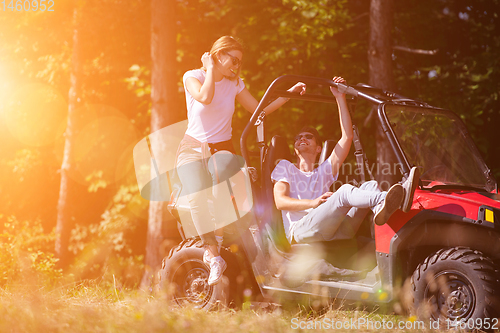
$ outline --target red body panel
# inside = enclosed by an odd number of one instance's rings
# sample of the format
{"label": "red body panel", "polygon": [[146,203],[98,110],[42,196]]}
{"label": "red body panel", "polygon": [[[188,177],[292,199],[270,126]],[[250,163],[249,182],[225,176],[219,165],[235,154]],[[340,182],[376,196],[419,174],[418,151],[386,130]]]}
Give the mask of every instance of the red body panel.
{"label": "red body panel", "polygon": [[391,238],[412,218],[417,214],[424,209],[436,211],[455,215],[475,220],[478,218],[478,210],[481,205],[486,205],[495,208],[500,208],[500,202],[473,191],[440,190],[434,191],[417,189],[415,193],[412,207],[410,212],[404,213],[399,210],[393,214],[387,223],[381,226],[375,226],[375,231],[376,251],[389,254]]}

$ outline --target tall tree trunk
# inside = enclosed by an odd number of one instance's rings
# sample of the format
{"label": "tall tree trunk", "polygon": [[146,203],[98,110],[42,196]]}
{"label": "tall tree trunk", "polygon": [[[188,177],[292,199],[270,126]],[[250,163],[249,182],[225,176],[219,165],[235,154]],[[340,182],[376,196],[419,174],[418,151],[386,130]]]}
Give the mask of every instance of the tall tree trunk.
{"label": "tall tree trunk", "polygon": [[[151,94],[152,104],[151,129],[152,133],[162,128],[181,120],[182,113],[178,108],[178,97],[176,62],[176,21],[175,16],[176,0],[152,0],[151,7],[152,14],[151,33],[151,53],[152,61]],[[163,224],[168,223],[174,226],[175,222],[167,210],[167,202],[150,201],[145,263],[146,270],[141,283],[143,289],[148,288],[154,281],[154,277],[160,266],[163,256],[165,255],[162,244],[165,240],[162,230]],[[165,147],[160,149],[176,149],[177,147]]]}
{"label": "tall tree trunk", "polygon": [[73,23],[74,27],[73,38],[73,46],[71,64],[69,100],[67,126],[65,134],[65,142],[63,159],[60,171],[61,175],[61,180],[57,212],[56,237],[55,252],[59,259],[59,265],[64,268],[72,261],[73,257],[68,248],[71,231],[76,223],[76,210],[81,186],[76,182],[72,176],[76,172],[74,142],[81,128],[82,116],[82,108],[80,108],[82,96],[82,68],[80,32],[81,28],[81,7],[79,7],[79,1],[74,1]]}
{"label": "tall tree trunk", "polygon": [[392,37],[393,15],[393,0],[371,0],[370,7],[370,29],[368,58],[369,66],[369,81],[371,85],[387,90],[394,90],[395,87],[392,69]]}
{"label": "tall tree trunk", "polygon": [[[392,46],[393,6],[393,0],[371,0],[370,7],[370,30],[368,55],[369,69],[369,81],[370,85],[386,90],[395,91],[395,86],[392,68]],[[376,134],[377,142],[377,162],[378,166],[377,179],[385,190],[389,184],[394,183],[397,179],[394,169],[395,158],[391,150],[389,143],[384,138],[385,135],[378,125]],[[376,110],[371,111],[376,113]]]}

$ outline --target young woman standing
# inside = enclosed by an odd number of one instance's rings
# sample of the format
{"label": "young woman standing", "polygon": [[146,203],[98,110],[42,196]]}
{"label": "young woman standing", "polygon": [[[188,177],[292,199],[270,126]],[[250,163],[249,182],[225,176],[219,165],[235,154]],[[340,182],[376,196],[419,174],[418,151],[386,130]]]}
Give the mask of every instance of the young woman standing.
{"label": "young woman standing", "polygon": [[[232,133],[231,123],[236,99],[248,112],[253,113],[259,103],[250,93],[239,76],[241,69],[243,50],[241,43],[232,36],[224,36],[215,41],[210,51],[201,56],[202,68],[186,72],[183,77],[188,116],[188,127],[177,151],[177,171],[182,184],[188,196],[193,222],[206,248],[204,259],[210,266],[209,286],[218,283],[227,266],[219,252],[222,241],[221,228],[216,231],[220,236],[216,238],[212,221],[215,217],[213,212],[209,208],[207,199],[215,185],[228,179],[239,171],[241,166],[231,141]],[[269,114],[287,102],[287,98],[278,98],[267,106],[264,111]],[[303,94],[305,90],[305,84],[299,82],[287,91]],[[213,192],[215,210],[218,211],[217,202],[218,193]]]}

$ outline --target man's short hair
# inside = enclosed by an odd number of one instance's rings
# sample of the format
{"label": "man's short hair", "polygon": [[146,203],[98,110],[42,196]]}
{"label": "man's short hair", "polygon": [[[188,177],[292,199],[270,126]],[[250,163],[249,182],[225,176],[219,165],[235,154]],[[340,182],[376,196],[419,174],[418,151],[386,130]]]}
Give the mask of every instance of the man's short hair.
{"label": "man's short hair", "polygon": [[305,126],[296,134],[304,133],[302,132],[307,132],[313,134],[315,138],[317,145],[321,146],[322,145],[322,141],[320,136],[316,128],[309,126]]}

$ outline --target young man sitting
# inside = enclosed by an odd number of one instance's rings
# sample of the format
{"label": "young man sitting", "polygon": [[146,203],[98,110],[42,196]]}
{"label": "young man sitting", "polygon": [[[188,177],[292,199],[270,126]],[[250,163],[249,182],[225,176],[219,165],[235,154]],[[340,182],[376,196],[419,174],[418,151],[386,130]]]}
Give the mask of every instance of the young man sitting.
{"label": "young man sitting", "polygon": [[[343,184],[336,192],[329,192],[330,187],[337,178],[341,166],[349,152],[353,136],[351,119],[344,94],[339,92],[336,88],[331,87],[332,94],[336,97],[339,110],[340,123],[342,135],[331,154],[322,164],[315,168],[315,163],[321,150],[321,141],[317,130],[311,127],[304,127],[295,138],[294,149],[298,160],[295,165],[285,160],[280,161],[274,170],[271,176],[274,183],[274,197],[277,208],[282,211],[283,221],[287,238],[290,243],[306,243],[353,238],[370,208],[374,214],[374,223],[382,226],[399,207],[406,212],[410,209],[413,199],[413,194],[418,183],[419,173],[416,167],[412,168],[408,178],[401,184],[395,184],[386,192],[380,190],[377,181],[369,181],[364,183],[358,188],[348,184]],[[342,83],[346,80],[336,76],[333,81]]]}

